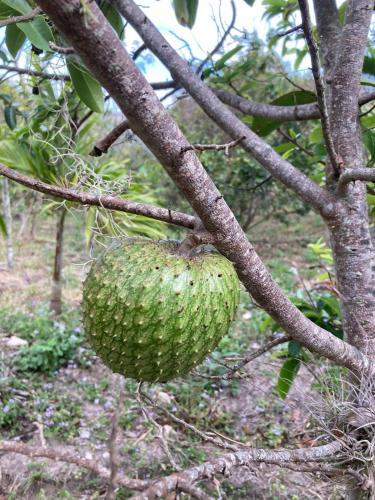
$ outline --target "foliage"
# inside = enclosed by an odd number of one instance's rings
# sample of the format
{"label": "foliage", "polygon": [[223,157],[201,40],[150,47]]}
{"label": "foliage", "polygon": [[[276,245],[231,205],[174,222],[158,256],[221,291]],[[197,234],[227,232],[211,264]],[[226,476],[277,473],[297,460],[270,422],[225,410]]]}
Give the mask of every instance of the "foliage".
{"label": "foliage", "polygon": [[26,314],[15,313],[10,310],[0,310],[0,322],[2,330],[7,333],[18,336],[28,342],[27,346],[21,348],[14,360],[13,369],[18,372],[40,372],[50,374],[66,364],[71,360],[76,359],[80,364],[84,365],[88,363],[87,350],[84,346],[84,337],[76,311],[67,311],[60,317],[58,321],[51,319],[45,309]]}

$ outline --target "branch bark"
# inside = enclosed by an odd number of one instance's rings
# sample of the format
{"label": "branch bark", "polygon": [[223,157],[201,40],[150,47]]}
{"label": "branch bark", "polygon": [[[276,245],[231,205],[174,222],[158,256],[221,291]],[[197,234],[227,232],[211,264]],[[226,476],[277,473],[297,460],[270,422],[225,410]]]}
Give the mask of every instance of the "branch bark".
{"label": "branch bark", "polygon": [[104,196],[83,192],[78,192],[73,189],[64,188],[59,186],[51,185],[47,184],[35,179],[21,174],[9,168],[4,165],[0,164],[0,174],[12,180],[29,188],[51,196],[55,196],[66,200],[79,203],[83,205],[90,205],[144,216],[190,229],[194,229],[196,218],[190,215],[163,208],[138,203],[112,196]]}
{"label": "branch bark", "polygon": [[[55,445],[53,448],[38,446],[32,446],[19,442],[2,440],[4,441],[0,441],[0,451],[5,452],[11,452],[21,454],[33,458],[40,457],[72,464],[76,465],[81,468],[89,470],[98,476],[108,481],[110,478],[110,471],[106,468],[100,465],[97,460],[92,460],[79,456],[76,452],[65,449],[60,450]],[[116,479],[116,484],[127,487],[133,490],[142,490],[149,486],[151,482],[147,480],[134,479],[121,477]]]}
{"label": "branch bark", "polygon": [[341,175],[338,184],[338,188],[340,189],[347,184],[353,181],[364,181],[375,182],[375,169],[371,168],[359,168],[357,169],[346,169]]}
{"label": "branch bark", "polygon": [[315,14],[319,39],[319,48],[322,56],[324,71],[324,77],[327,84],[330,85],[333,71],[334,69],[337,56],[337,47],[339,40],[341,28],[338,10],[336,0],[313,0]]}
{"label": "branch bark", "polygon": [[112,4],[117,8],[138,33],[152,52],[158,57],[169,70],[174,80],[184,87],[189,94],[193,97],[211,119],[217,123],[234,140],[242,136],[246,137],[241,144],[245,150],[254,156],[273,176],[295,192],[307,203],[319,211],[328,211],[333,208],[334,200],[325,189],[319,186],[287,161],[283,159],[265,142],[254,133],[226,107],[222,103],[181,58],[149,20],[138,6],[131,0],[111,0]]}
{"label": "branch bark", "polygon": [[[348,341],[370,356],[375,356],[375,299],[374,294],[375,272],[374,263],[375,253],[369,229],[366,183],[360,182],[346,183],[345,179],[351,176],[354,170],[362,173],[365,162],[361,128],[358,113],[358,101],[361,89],[360,83],[362,74],[363,60],[368,40],[368,35],[374,4],[373,0],[348,0],[346,16],[337,50],[337,60],[331,86],[331,103],[330,118],[332,135],[338,155],[342,158],[344,170],[339,194],[343,201],[342,207],[337,214],[328,224],[330,233],[335,264],[335,272],[340,296],[344,330]],[[351,171],[346,178],[346,170]]]}
{"label": "branch bark", "polygon": [[285,463],[302,463],[317,462],[323,460],[327,457],[334,456],[342,450],[344,446],[342,442],[334,441],[329,444],[313,448],[304,448],[293,450],[278,450],[252,449],[244,451],[240,451],[226,454],[219,458],[211,460],[181,472],[163,478],[153,483],[151,486],[141,493],[132,497],[135,500],[151,500],[159,498],[166,498],[169,492],[179,490],[179,483],[184,483],[193,484],[199,480],[210,479],[218,474],[227,476],[231,474],[232,470],[237,467],[246,466],[256,463],[264,463],[282,465]]}
{"label": "branch bark", "polygon": [[126,119],[121,122],[108,133],[105,137],[101,139],[94,145],[93,149],[90,154],[97,157],[107,153],[109,149],[124,132],[130,129],[129,123]]}
{"label": "branch bark", "polygon": [[303,29],[309,50],[312,66],[312,71],[315,82],[317,96],[321,119],[322,129],[325,142],[330,163],[337,177],[340,175],[341,163],[337,154],[331,133],[330,122],[328,111],[325,88],[320,66],[318,48],[315,42],[313,34],[309,10],[306,0],[298,0],[303,24]]}
{"label": "branch bark", "polygon": [[[214,238],[218,249],[235,265],[238,275],[257,303],[266,310],[289,335],[310,349],[356,371],[372,369],[370,360],[356,349],[313,323],[292,304],[272,278],[239,225],[214,183],[202,166],[194,152],[188,151],[181,156],[181,150],[189,145],[171,116],[162,105],[145,78],[131,59],[120,41],[95,3],[90,3],[91,15],[82,13],[80,0],[65,0],[53,5],[47,0],[37,0],[39,4],[74,48],[88,68],[106,89],[126,116],[132,129],[153,152],[190,203],[206,229]],[[333,199],[322,189],[315,190],[316,185],[307,179],[301,188],[303,192],[317,201],[329,203]],[[134,3],[125,2],[144,26],[149,27],[150,23]],[[276,153],[268,145],[263,152],[269,162],[274,160]],[[293,177],[300,173],[277,161],[277,166],[285,173],[285,167]],[[242,137],[240,132],[235,138]],[[128,13],[121,8],[122,13]]]}
{"label": "branch bark", "polygon": [[32,20],[33,19],[37,16],[41,14],[42,10],[38,7],[24,15],[18,16],[12,16],[0,21],[0,28],[13,24],[20,23]]}
{"label": "branch bark", "polygon": [[[292,106],[281,106],[256,102],[227,91],[210,87],[217,97],[224,103],[246,114],[257,117],[261,117],[282,122],[285,121],[306,121],[320,118],[319,106],[315,103]],[[360,106],[364,105],[375,99],[375,92],[366,92],[361,95],[358,102]]]}

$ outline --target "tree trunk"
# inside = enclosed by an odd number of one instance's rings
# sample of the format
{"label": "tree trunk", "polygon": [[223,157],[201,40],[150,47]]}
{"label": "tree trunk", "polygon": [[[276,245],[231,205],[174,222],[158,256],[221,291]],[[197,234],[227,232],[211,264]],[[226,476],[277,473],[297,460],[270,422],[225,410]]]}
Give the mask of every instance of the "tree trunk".
{"label": "tree trunk", "polygon": [[7,265],[8,269],[12,269],[13,265],[13,252],[12,229],[12,224],[11,207],[9,189],[9,184],[8,179],[4,177],[3,180],[3,201],[4,217],[6,228],[7,235],[6,236],[6,253]]}
{"label": "tree trunk", "polygon": [[53,275],[52,284],[52,289],[50,307],[50,311],[56,316],[60,315],[62,308],[62,282],[61,284],[62,270],[63,244],[64,225],[66,213],[65,206],[60,208],[58,215],[56,237],[55,255]]}

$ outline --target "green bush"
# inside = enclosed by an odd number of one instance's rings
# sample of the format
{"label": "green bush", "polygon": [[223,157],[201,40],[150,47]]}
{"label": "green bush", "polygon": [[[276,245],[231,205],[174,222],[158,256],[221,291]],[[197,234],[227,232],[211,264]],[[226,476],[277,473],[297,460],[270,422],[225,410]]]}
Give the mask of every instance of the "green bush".
{"label": "green bush", "polygon": [[28,341],[29,345],[22,347],[14,360],[13,369],[18,372],[35,372],[50,373],[56,370],[72,361],[84,366],[88,365],[88,351],[84,346],[84,337],[77,310],[70,310],[56,320],[50,319],[48,308],[42,308],[32,313],[15,313],[9,310],[0,310],[0,327],[4,332],[16,335]]}

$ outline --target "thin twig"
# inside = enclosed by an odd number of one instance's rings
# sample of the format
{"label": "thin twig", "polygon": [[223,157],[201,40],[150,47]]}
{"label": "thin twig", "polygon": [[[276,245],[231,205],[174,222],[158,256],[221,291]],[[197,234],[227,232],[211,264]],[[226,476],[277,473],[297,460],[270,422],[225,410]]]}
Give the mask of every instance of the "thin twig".
{"label": "thin twig", "polygon": [[164,429],[152,416],[143,403],[142,398],[143,395],[141,391],[142,382],[140,382],[137,387],[136,394],[136,398],[144,416],[146,420],[152,424],[158,431],[157,437],[161,443],[165,453],[172,467],[177,471],[181,471],[181,469],[175,460],[169,448],[168,442],[164,435]]}
{"label": "thin twig", "polygon": [[233,0],[231,1],[232,13],[232,19],[228,27],[225,31],[223,35],[217,44],[202,62],[201,62],[196,70],[196,74],[200,74],[202,70],[205,66],[212,58],[222,47],[226,39],[230,32],[233,28],[236,20],[236,9],[234,1]]}
{"label": "thin twig", "polygon": [[19,23],[32,20],[34,18],[42,13],[42,10],[38,7],[24,15],[8,17],[9,18],[0,21],[0,28],[13,24]]}
{"label": "thin twig", "polygon": [[4,70],[10,72],[14,72],[20,74],[25,74],[30,76],[34,76],[38,77],[42,79],[56,80],[69,81],[71,80],[70,76],[66,74],[54,74],[46,72],[41,71],[37,71],[26,68],[21,68],[14,66],[10,66],[2,64],[0,66],[0,70]]}
{"label": "thin twig", "polygon": [[163,407],[154,402],[151,397],[144,393],[143,391],[139,390],[137,396],[145,400],[149,405],[158,410],[163,412],[166,415],[174,422],[191,431],[197,435],[203,440],[211,443],[220,448],[233,451],[238,451],[238,447],[232,445],[224,441],[224,435],[223,440],[219,440],[204,432],[199,429],[193,425],[176,416]]}
{"label": "thin twig", "polygon": [[143,44],[138,47],[134,52],[132,55],[133,62],[134,60],[135,62],[138,58],[142,53],[142,52],[146,50],[147,48],[146,44],[143,43]]}
{"label": "thin twig", "polygon": [[74,51],[73,47],[64,47],[56,45],[54,42],[49,42],[49,47],[54,51],[61,54],[65,55],[69,55],[74,54],[75,51]]}
{"label": "thin twig", "polygon": [[240,138],[232,141],[225,144],[195,144],[185,147],[181,149],[181,154],[182,154],[190,150],[204,151],[209,150],[219,151],[224,150],[224,155],[229,155],[229,150],[239,144],[246,137],[242,137]]}
{"label": "thin twig", "polygon": [[3,175],[16,182],[34,190],[44,193],[51,196],[54,196],[85,205],[89,205],[140,215],[191,229],[195,229],[196,217],[190,215],[164,208],[147,205],[112,196],[104,196],[83,192],[76,192],[74,188],[70,189],[54,185],[50,185],[28,176],[23,175],[11,169],[0,163],[0,175]]}
{"label": "thin twig", "polygon": [[279,38],[284,37],[295,32],[300,30],[303,29],[303,25],[301,24],[300,24],[296,26],[291,28],[290,29],[276,35]]}
{"label": "thin twig", "polygon": [[241,369],[247,364],[270,350],[274,347],[287,342],[291,340],[291,338],[287,336],[282,336],[271,340],[265,344],[255,351],[247,354],[239,363],[230,368],[230,372],[221,377],[223,380],[227,380],[234,377],[232,376]]}
{"label": "thin twig", "polygon": [[108,488],[106,493],[105,500],[115,500],[116,496],[117,476],[120,465],[120,460],[118,447],[116,442],[119,432],[119,419],[123,411],[124,405],[125,393],[124,380],[122,376],[118,382],[118,376],[114,376],[115,384],[119,383],[119,387],[117,404],[112,414],[111,431],[108,444],[110,459],[110,478]]}
{"label": "thin twig", "polygon": [[313,35],[309,9],[306,0],[298,0],[300,8],[303,24],[303,28],[310,54],[312,66],[312,71],[315,82],[318,105],[320,110],[322,127],[324,137],[330,162],[335,173],[338,177],[342,168],[342,162],[337,154],[331,133],[328,110],[327,106],[324,83],[321,73],[318,48]]}
{"label": "thin twig", "polygon": [[108,152],[108,150],[122,134],[126,131],[130,129],[130,125],[126,119],[121,122],[115,127],[104,137],[95,143],[94,147],[90,154],[92,156],[100,156]]}

